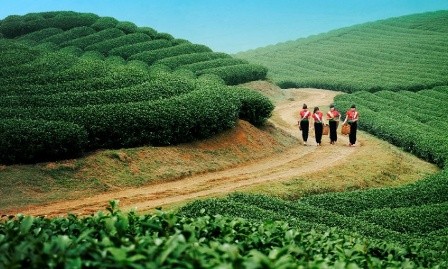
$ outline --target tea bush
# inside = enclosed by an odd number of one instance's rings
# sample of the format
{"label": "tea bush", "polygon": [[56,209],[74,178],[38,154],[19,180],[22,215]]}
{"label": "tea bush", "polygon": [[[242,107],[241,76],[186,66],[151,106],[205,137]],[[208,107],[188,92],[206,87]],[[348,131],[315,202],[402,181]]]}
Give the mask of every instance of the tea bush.
{"label": "tea bush", "polygon": [[162,48],[150,51],[146,51],[132,55],[129,59],[132,60],[140,60],[145,62],[151,65],[157,61],[165,58],[180,55],[192,53],[211,52],[211,49],[204,45],[193,44],[189,43],[184,43],[182,44],[165,48]]}
{"label": "tea bush", "polygon": [[203,53],[198,53],[184,54],[176,56],[174,56],[162,59],[155,62],[155,64],[162,64],[167,66],[171,68],[171,69],[175,69],[180,67],[186,65],[199,62],[208,62],[215,59],[232,59],[229,55],[224,53],[208,52],[201,52]]}
{"label": "tea bush", "polygon": [[261,80],[265,78],[267,74],[267,68],[259,65],[249,64],[238,64],[240,65],[235,65],[218,67],[205,69],[197,72],[198,75],[207,74],[213,74],[217,75],[223,79],[228,85],[235,85],[243,83],[249,81]]}
{"label": "tea bush", "polygon": [[125,35],[122,31],[116,28],[110,28],[97,32],[81,37],[69,40],[60,44],[62,47],[67,46],[76,46],[81,48],[84,49],[90,45],[103,41]]}
{"label": "tea bush", "polygon": [[90,26],[97,31],[99,31],[104,30],[109,28],[113,28],[117,25],[119,21],[116,19],[112,17],[100,17],[99,19],[95,21],[95,23]]}
{"label": "tea bush", "polygon": [[109,55],[115,55],[123,57],[125,59],[127,59],[132,56],[136,54],[138,54],[147,51],[155,50],[163,48],[171,47],[172,45],[171,41],[164,39],[156,39],[158,40],[154,40],[143,42],[142,42],[135,44],[131,44],[120,46],[122,47],[115,48],[109,51]]}
{"label": "tea bush", "polygon": [[70,29],[71,30],[64,31],[58,34],[54,35],[51,36],[41,40],[41,42],[51,42],[59,45],[64,43],[69,42],[74,39],[85,37],[96,33],[96,32],[93,28],[85,26],[81,26],[83,27],[78,27]]}
{"label": "tea bush", "polygon": [[60,34],[64,32],[62,29],[58,28],[47,28],[37,31],[21,36],[18,40],[30,40],[38,42],[53,36]]}
{"label": "tea bush", "polygon": [[0,163],[6,164],[25,163],[30,163],[46,161],[52,161],[62,159],[78,157],[83,153],[88,142],[86,130],[80,126],[72,123],[56,121],[32,120],[2,119],[0,122]]}
{"label": "tea bush", "polygon": [[49,266],[56,267],[93,267],[112,268],[121,267],[144,268],[216,268],[224,266],[234,268],[300,268],[305,267],[322,268],[408,268],[434,266],[438,264],[419,254],[417,247],[404,248],[394,244],[386,244],[370,240],[358,235],[330,228],[324,231],[302,230],[281,221],[254,221],[217,215],[189,218],[159,211],[150,215],[138,215],[134,211],[126,214],[119,211],[115,202],[111,202],[111,206],[107,208],[109,213],[101,212],[83,219],[71,214],[63,218],[48,219],[40,217],[22,216],[0,222],[0,250],[5,254],[0,257],[0,266],[38,268]]}
{"label": "tea bush", "polygon": [[133,44],[148,41],[151,39],[148,35],[141,33],[135,33],[133,34],[129,34],[115,38],[110,39],[90,45],[85,48],[85,50],[92,50],[100,52],[106,55],[107,55],[109,51],[115,48],[123,46],[129,44]]}

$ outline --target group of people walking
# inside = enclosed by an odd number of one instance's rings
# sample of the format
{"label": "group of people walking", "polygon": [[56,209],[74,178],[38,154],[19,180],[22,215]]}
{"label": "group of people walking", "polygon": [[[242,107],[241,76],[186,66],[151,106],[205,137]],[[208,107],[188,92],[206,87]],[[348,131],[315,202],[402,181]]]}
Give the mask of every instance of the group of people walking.
{"label": "group of people walking", "polygon": [[[323,113],[320,111],[319,107],[314,107],[312,114],[308,109],[307,105],[303,104],[302,110],[300,112],[299,127],[302,132],[302,137],[304,145],[307,145],[311,120],[314,122],[315,139],[318,146],[320,146],[322,142],[323,131],[325,124],[323,117]],[[334,145],[337,141],[337,130],[339,123],[341,119],[341,115],[335,108],[332,103],[329,110],[326,114],[326,120],[328,121],[329,129],[330,144]],[[352,105],[350,109],[346,112],[346,116],[343,124],[348,123],[350,127],[349,138],[349,146],[353,146],[356,142],[357,123],[359,118],[359,114],[356,109],[356,105]]]}

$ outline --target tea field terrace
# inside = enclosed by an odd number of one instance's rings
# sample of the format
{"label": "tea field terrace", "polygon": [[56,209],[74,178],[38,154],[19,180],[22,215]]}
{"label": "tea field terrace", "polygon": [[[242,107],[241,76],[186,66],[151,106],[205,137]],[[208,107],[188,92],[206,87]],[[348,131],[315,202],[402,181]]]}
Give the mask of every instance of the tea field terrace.
{"label": "tea field terrace", "polygon": [[238,118],[243,118],[257,125],[262,124],[269,116],[273,108],[273,104],[259,93],[231,85],[265,78],[266,69],[258,65],[249,64],[223,53],[212,52],[208,47],[177,39],[165,33],[159,33],[149,27],[138,27],[129,22],[120,22],[112,18],[83,13],[67,12],[45,12],[18,16],[12,15],[0,21],[0,46],[2,51],[0,67],[1,97],[0,111],[1,149],[0,163],[25,163],[76,157],[88,151],[100,148],[115,148],[145,145],[167,145],[191,141],[211,136],[234,126]]}
{"label": "tea field terrace", "polygon": [[397,91],[402,90],[416,91],[431,88],[437,86],[448,86],[448,11],[438,11],[392,18],[348,27],[317,35],[255,49],[235,54],[235,57],[266,66],[269,70],[268,75],[274,82],[283,88],[300,87],[310,87],[350,92],[362,90],[368,91],[389,90]]}

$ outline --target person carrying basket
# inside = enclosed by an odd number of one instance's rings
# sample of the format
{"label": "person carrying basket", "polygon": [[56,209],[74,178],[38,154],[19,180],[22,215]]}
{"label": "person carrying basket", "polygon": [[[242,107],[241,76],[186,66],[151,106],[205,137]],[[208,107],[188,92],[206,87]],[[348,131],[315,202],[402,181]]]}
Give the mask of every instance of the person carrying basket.
{"label": "person carrying basket", "polygon": [[357,110],[355,105],[352,105],[350,109],[346,112],[346,116],[343,124],[345,124],[347,122],[350,126],[349,141],[349,145],[347,146],[353,146],[356,142],[357,127],[359,118],[359,114]]}

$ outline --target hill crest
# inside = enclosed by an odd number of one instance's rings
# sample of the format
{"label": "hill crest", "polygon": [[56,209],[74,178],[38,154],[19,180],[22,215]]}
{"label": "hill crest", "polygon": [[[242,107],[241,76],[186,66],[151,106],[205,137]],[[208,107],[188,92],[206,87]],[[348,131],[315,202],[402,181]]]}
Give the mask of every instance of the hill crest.
{"label": "hill crest", "polygon": [[266,66],[269,70],[268,76],[282,87],[310,87],[323,88],[351,92],[361,90],[375,91],[380,90],[410,90],[414,91],[432,87],[448,85],[447,75],[448,57],[448,11],[439,11],[392,18],[348,27],[309,37],[286,42],[236,54],[235,57],[243,59]]}

